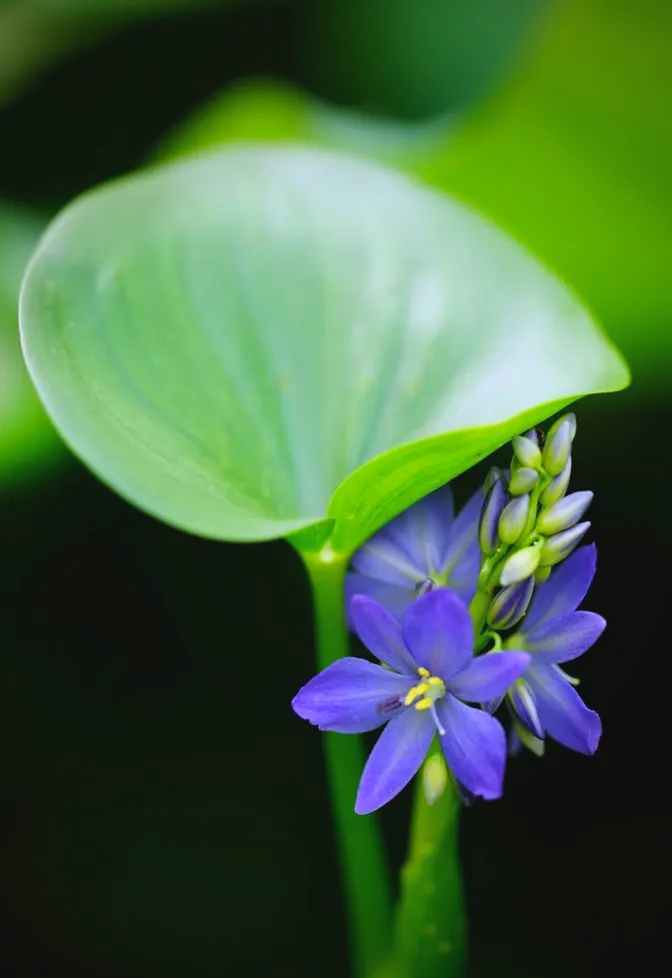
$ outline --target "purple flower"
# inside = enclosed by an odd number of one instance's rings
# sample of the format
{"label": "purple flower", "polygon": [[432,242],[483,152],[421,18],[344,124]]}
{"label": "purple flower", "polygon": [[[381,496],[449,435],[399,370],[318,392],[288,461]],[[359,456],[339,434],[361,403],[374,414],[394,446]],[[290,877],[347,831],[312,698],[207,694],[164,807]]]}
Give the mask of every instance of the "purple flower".
{"label": "purple flower", "polygon": [[471,794],[488,799],[501,797],[506,751],[505,735],[500,723],[487,712],[464,703],[480,703],[502,695],[528,667],[531,657],[521,650],[473,657],[474,637],[470,615],[458,596],[446,588],[428,591],[411,604],[402,623],[375,600],[361,595],[351,599],[351,617],[357,635],[382,665],[351,656],[335,661],[301,689],[291,704],[298,715],[324,730],[342,733],[361,733],[387,724],[370,755],[362,775],[354,810],[361,815],[373,812],[396,796],[418,771],[437,732],[447,763],[457,781]]}
{"label": "purple flower", "polygon": [[349,626],[354,628],[350,610],[352,597],[357,594],[369,596],[380,602],[399,619],[418,595],[434,586],[451,588],[468,605],[475,593],[481,558],[478,540],[478,525],[483,499],[482,489],[476,492],[455,519],[452,493],[449,486],[444,486],[425,497],[395,518],[371,538],[355,555],[346,582],[346,605]]}
{"label": "purple flower", "polygon": [[598,714],[587,708],[573,687],[577,682],[566,675],[559,665],[578,657],[590,648],[603,632],[606,622],[601,616],[590,612],[576,610],[590,587],[596,569],[596,547],[592,544],[577,551],[554,571],[549,580],[538,588],[522,627],[506,641],[506,649],[526,650],[531,655],[531,662],[523,677],[517,680],[506,696],[517,720],[536,738],[541,739],[547,734],[569,748],[590,755],[597,749],[602,727]]}

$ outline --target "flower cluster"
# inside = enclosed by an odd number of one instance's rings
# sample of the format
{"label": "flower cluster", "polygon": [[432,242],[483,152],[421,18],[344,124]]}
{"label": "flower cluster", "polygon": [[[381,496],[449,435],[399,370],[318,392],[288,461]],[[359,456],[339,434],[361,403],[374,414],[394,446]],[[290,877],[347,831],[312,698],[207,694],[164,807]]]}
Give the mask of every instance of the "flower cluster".
{"label": "flower cluster", "polygon": [[[590,526],[589,521],[579,522],[592,501],[593,492],[576,492],[566,495],[571,473],[571,447],[576,431],[576,420],[573,414],[568,414],[552,425],[542,449],[539,432],[534,429],[513,439],[513,456],[508,483],[504,474],[494,467],[488,476],[486,497],[479,525],[479,543],[487,558],[480,574],[490,573],[493,564],[499,564],[498,583],[512,588],[524,582],[530,582],[525,592],[530,600],[534,581],[541,583],[549,577],[551,567],[565,559],[575,548]],[[519,596],[516,613],[520,619],[528,607],[520,598],[521,590],[519,586],[500,599],[501,607],[507,607],[513,593]],[[508,558],[502,564],[500,558],[510,551]]]}
{"label": "flower cluster", "polygon": [[547,735],[579,753],[594,753],[602,730],[598,715],[584,705],[575,688],[577,682],[560,667],[592,647],[606,625],[601,616],[577,609],[590,587],[597,566],[595,545],[575,549],[591,524],[581,520],[592,500],[592,492],[568,493],[576,418],[568,413],[553,424],[546,437],[535,429],[513,439],[513,458],[508,472],[492,468],[485,485],[455,518],[450,487],[443,487],[415,504],[372,537],[353,558],[346,586],[346,608],[349,625],[379,664],[352,656],[336,661],[301,689],[293,701],[294,711],[321,729],[343,733],[363,733],[385,725],[364,769],[355,806],[357,813],[371,813],[395,796],[419,770],[436,735],[451,775],[463,794],[494,800],[502,794],[507,738],[494,712],[505,703],[512,722],[509,746],[514,752],[523,744],[540,755]]}

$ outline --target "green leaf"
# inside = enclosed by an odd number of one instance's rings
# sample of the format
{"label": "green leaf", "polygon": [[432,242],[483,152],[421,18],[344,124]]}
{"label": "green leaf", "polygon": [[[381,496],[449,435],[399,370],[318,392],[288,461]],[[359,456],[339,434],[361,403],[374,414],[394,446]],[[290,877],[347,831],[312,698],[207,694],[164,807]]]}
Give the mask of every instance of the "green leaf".
{"label": "green leaf", "polygon": [[496,448],[518,429],[584,393],[619,389],[629,382],[626,366],[570,292],[504,235],[466,208],[377,165],[336,154],[297,148],[238,147],[125,179],[80,197],[51,225],[31,262],[22,293],[21,320],[28,365],[49,412],[71,447],[104,479],[134,503],[172,524],[216,539],[257,540],[285,536],[331,517],[336,547],[347,554],[394,513]]}
{"label": "green leaf", "polygon": [[18,299],[20,283],[24,268],[46,222],[34,213],[0,202],[0,483],[26,474],[56,455],[61,445],[42,407],[25,367],[21,350],[18,326]]}

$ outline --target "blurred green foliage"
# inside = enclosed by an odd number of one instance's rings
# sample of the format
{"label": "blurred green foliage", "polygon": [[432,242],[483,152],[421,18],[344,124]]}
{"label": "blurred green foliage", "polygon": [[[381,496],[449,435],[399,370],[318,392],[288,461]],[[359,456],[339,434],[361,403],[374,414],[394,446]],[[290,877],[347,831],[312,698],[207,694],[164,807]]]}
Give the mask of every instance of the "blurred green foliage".
{"label": "blurred green foliage", "polygon": [[16,95],[23,86],[65,54],[94,41],[109,31],[131,21],[151,16],[189,10],[199,6],[223,4],[233,0],[1,0],[0,5],[0,104]]}
{"label": "blurred green foliage", "polygon": [[656,0],[567,0],[559,5],[542,36],[513,81],[491,99],[460,132],[446,158],[429,167],[428,176],[481,208],[533,248],[536,254],[559,270],[590,302],[630,362],[641,393],[650,383],[665,390],[672,351],[672,151],[672,4]]}
{"label": "blurred green foliage", "polygon": [[185,156],[235,140],[294,140],[362,155],[411,171],[426,166],[428,160],[443,157],[449,150],[452,139],[453,123],[448,115],[410,124],[387,118],[370,116],[361,111],[342,109],[324,101],[309,97],[291,85],[274,80],[256,78],[237,83],[196,110],[183,124],[170,133],[153,154],[153,159],[160,161]]}
{"label": "blurred green foliage", "polygon": [[534,30],[540,15],[552,0],[361,0],[312,0],[306,11],[301,59],[310,87],[324,96],[344,104],[356,105],[381,114],[411,119],[458,110],[484,94],[512,64],[524,40]]}
{"label": "blurred green foliage", "polygon": [[[672,346],[672,206],[672,4],[651,0],[562,0],[552,7],[532,37],[513,75],[468,115],[419,123],[384,122],[328,107],[292,90],[258,82],[226,92],[187,122],[161,151],[173,155],[240,138],[297,139],[349,150],[396,164],[434,186],[458,195],[499,222],[571,283],[593,307],[634,368],[635,382],[642,392],[666,387]],[[406,63],[399,62],[399,78],[405,78]]]}
{"label": "blurred green foliage", "polygon": [[21,351],[18,328],[18,301],[19,287],[24,268],[45,223],[42,217],[26,209],[0,202],[0,483],[8,479],[27,475],[37,466],[52,459],[57,454],[61,444],[44,412],[25,367]]}

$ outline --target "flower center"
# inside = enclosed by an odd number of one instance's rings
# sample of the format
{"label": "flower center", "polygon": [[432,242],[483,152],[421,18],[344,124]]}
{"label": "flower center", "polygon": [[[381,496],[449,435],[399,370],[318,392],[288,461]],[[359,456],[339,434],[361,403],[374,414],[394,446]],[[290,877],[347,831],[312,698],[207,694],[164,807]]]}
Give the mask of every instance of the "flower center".
{"label": "flower center", "polygon": [[434,705],[435,701],[443,697],[447,691],[443,680],[436,676],[432,676],[427,669],[420,667],[417,672],[421,678],[421,682],[409,690],[404,700],[404,705],[408,706],[412,705],[419,711],[431,709]]}
{"label": "flower center", "polygon": [[435,581],[432,577],[428,577],[418,582],[415,586],[413,594],[415,600],[432,590],[437,586]]}

